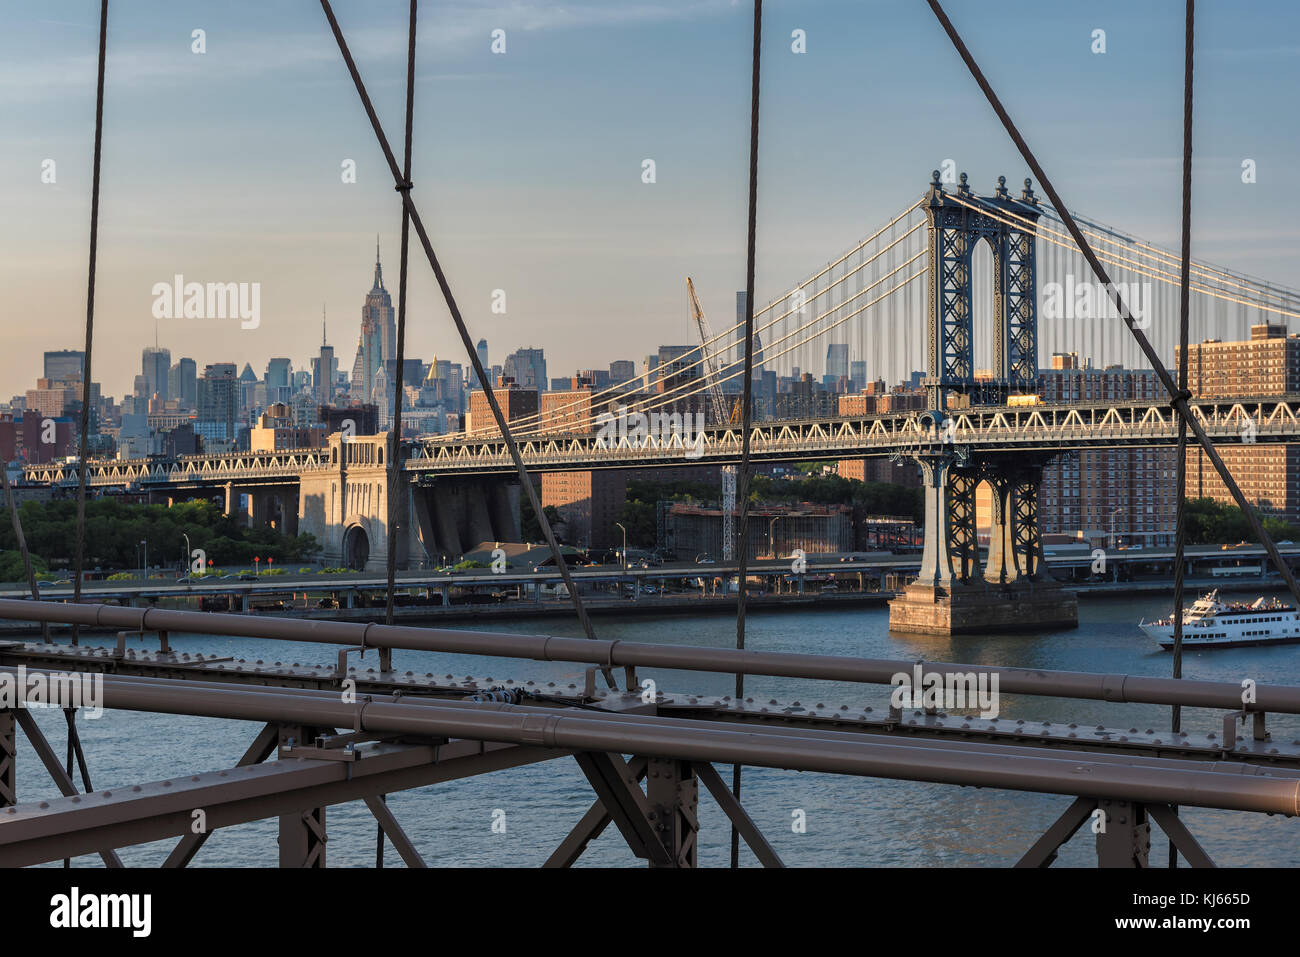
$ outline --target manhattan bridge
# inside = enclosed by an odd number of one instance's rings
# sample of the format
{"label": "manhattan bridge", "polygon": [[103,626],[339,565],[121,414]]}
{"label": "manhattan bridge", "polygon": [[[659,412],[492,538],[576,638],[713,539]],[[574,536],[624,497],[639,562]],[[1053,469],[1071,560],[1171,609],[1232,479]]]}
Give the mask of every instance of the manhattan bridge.
{"label": "manhattan bridge", "polygon": [[[1170,858],[1203,868],[1214,863],[1194,834],[1196,808],[1300,817],[1300,741],[1284,728],[1300,711],[1300,688],[1263,683],[1248,701],[1236,682],[1183,680],[1176,646],[1172,678],[763,651],[745,648],[745,587],[738,592],[736,648],[599,639],[575,587],[567,588],[584,636],[566,637],[392,624],[393,569],[403,552],[510,524],[512,482],[529,498],[566,585],[573,585],[529,473],[681,462],[687,449],[669,439],[614,446],[596,441],[594,408],[576,408],[559,429],[544,418],[511,422],[502,414],[423,222],[410,180],[417,2],[411,0],[404,153],[399,163],[328,0],[321,9],[402,199],[403,245],[398,351],[403,347],[408,230],[415,233],[493,413],[497,431],[396,444],[384,436],[330,439],[327,448],[101,463],[80,463],[29,468],[24,481],[86,488],[135,487],[164,502],[190,496],[248,494],[254,521],[280,514],[287,529],[313,530],[338,554],[352,535],[367,534],[389,573],[387,620],[360,623],[81,602],[81,533],[72,601],[42,600],[30,571],[31,599],[0,599],[0,619],[41,625],[43,637],[0,644],[0,678],[26,670],[102,675],[106,709],[257,722],[258,728],[236,766],[94,789],[73,708],[67,708],[68,758],[63,763],[26,707],[0,708],[0,865],[25,865],[89,854],[121,867],[120,849],[170,839],[165,866],[184,867],[227,827],[276,817],[281,867],[324,867],[327,857],[327,807],[361,800],[378,825],[377,858],[390,844],[408,867],[429,863],[383,798],[395,792],[558,761],[576,761],[594,800],[542,865],[570,867],[611,824],[632,857],[659,868],[697,865],[701,785],[732,828],[732,866],[743,843],[758,864],[780,868],[781,858],[741,799],[744,766],[1061,795],[1059,817],[1025,848],[1018,865],[1045,868],[1090,820],[1101,866],[1146,867],[1154,822],[1170,841]],[[1073,602],[1042,569],[1036,502],[1044,462],[1066,451],[1102,447],[1200,445],[1243,506],[1240,491],[1213,450],[1251,430],[1258,443],[1300,442],[1300,396],[1192,397],[1162,362],[1192,336],[1241,337],[1252,323],[1285,321],[1300,313],[1297,293],[1192,259],[1189,250],[1190,144],[1185,151],[1183,252],[1174,254],[1071,213],[937,0],[927,3],[1033,175],[1018,192],[1001,180],[988,195],[935,175],[922,196],[866,239],[703,346],[712,372],[640,403],[643,414],[735,376],[743,380],[744,421],[706,427],[694,462],[738,464],[742,493],[751,462],[882,455],[914,462],[924,475],[926,524],[921,576],[895,599],[891,623],[974,615],[1000,628],[999,607],[1040,622]],[[807,366],[828,341],[851,342],[877,375],[893,379],[923,365],[926,408],[918,412],[755,423],[751,420],[752,344],[762,334],[765,362]],[[859,697],[807,705],[745,694],[747,675],[886,686],[921,669],[999,681],[1002,693],[1027,700],[1014,717]],[[1032,403],[1042,356],[1060,350],[1153,371],[1169,395],[1157,402]],[[180,650],[170,642],[177,635],[337,645],[337,663],[253,662]],[[763,3],[754,0],[747,300],[752,301]],[[398,661],[405,651],[482,656],[497,677],[418,674]],[[91,340],[108,0],[102,0],[87,341]],[[734,695],[667,691],[643,679],[662,670],[735,676]],[[574,663],[586,671],[581,685],[500,676],[500,660]],[[1105,707],[1106,723],[1035,721],[1036,696]],[[994,490],[994,527],[985,568],[978,568],[971,500],[983,482]],[[47,800],[21,799],[17,767],[29,750],[64,796]],[[1125,702],[1173,708],[1171,727],[1126,728]],[[1272,563],[1300,601],[1300,586],[1249,508],[1246,512]],[[1190,143],[1193,3],[1187,2],[1185,140]],[[81,630],[117,630],[116,645],[83,645]],[[374,649],[378,668],[348,662]],[[1199,727],[1182,731],[1182,708]],[[733,766],[730,787],[716,765]]]}

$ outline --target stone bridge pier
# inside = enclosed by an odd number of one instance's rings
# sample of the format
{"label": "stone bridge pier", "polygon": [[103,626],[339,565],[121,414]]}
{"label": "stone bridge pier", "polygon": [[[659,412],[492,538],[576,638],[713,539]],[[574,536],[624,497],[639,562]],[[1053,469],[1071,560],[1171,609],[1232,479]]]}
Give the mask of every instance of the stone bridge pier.
{"label": "stone bridge pier", "polygon": [[[890,605],[890,629],[897,632],[936,635],[1075,627],[1077,623],[1077,599],[1052,578],[1044,563],[1038,520],[1038,499],[1044,465],[1053,453],[973,453],[969,448],[940,443],[911,455],[921,469],[925,501],[925,538],[920,574]],[[986,482],[991,490],[992,507],[987,557],[981,568],[976,511],[977,489]]]}
{"label": "stone bridge pier", "polygon": [[388,524],[387,434],[350,437],[331,435],[322,466],[301,473],[296,508],[297,532],[315,535],[326,564],[370,571],[384,570],[390,546],[395,549],[398,568],[431,567],[444,560],[453,561],[483,541],[519,541],[519,488],[504,477],[439,478],[412,484],[408,475],[402,479],[395,532],[391,535]]}

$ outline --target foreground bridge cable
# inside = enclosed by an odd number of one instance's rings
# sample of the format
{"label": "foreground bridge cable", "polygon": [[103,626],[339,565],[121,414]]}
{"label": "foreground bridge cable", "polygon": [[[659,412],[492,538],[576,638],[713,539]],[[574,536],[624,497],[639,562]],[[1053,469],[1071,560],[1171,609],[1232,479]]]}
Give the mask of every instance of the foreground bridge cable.
{"label": "foreground bridge cable", "polygon": [[[525,466],[486,372],[479,358],[455,299],[406,184],[406,180],[400,170],[330,4],[329,0],[321,0],[321,5],[387,162],[412,224],[423,247],[473,369],[483,387],[485,397],[520,477],[521,484],[549,547],[584,631],[589,638],[595,639],[595,632],[551,526],[543,511],[539,497]],[[602,674],[610,687],[615,687],[613,675],[607,668]]]}
{"label": "foreground bridge cable", "polygon": [[1262,545],[1296,601],[1300,605],[1300,584],[1210,440],[1204,428],[1189,411],[1188,400],[1192,397],[1177,384],[1136,321],[1131,311],[1028,145],[1012,120],[945,12],[938,0],[927,0],[930,7],[1028,165],[1034,173],[1092,270],[1106,290],[1112,302],[1170,397],[1172,407],[1191,430],[1246,518],[1254,536]]}
{"label": "foreground bridge cable", "polygon": [[[1189,354],[1190,273],[1190,239],[1192,163],[1194,0],[1186,0],[1185,31],[1185,66],[1184,89],[1182,211],[1179,336],[1178,388],[1182,395],[1187,393]],[[1182,678],[1184,563],[1187,530],[1186,511],[1186,469],[1187,421],[1180,416],[1178,432],[1176,474],[1176,501],[1172,672],[1175,679]],[[1175,704],[1172,708],[1171,727],[1175,733],[1181,730],[1181,707]],[[1171,868],[1177,867],[1177,851],[1174,841],[1170,837],[1168,863]],[[1176,804],[1171,811],[1177,815]]]}
{"label": "foreground bridge cable", "polygon": [[[750,459],[753,393],[754,289],[756,230],[757,177],[762,0],[754,0],[748,195],[748,213],[745,312],[745,342],[742,399],[742,447],[737,494],[740,506],[736,649],[743,650],[745,646],[745,624],[749,546],[748,527],[749,513]],[[733,822],[731,834],[731,868],[739,867],[739,831]],[[733,769],[732,795],[738,802],[741,795],[742,766],[738,764]],[[735,677],[736,700],[744,700],[744,675],[738,672]]]}
{"label": "foreground bridge cable", "polygon": [[[77,524],[74,566],[74,601],[80,600],[84,561],[85,541],[87,467],[91,394],[93,330],[100,182],[108,0],[101,0],[96,103],[95,135],[94,140],[86,322],[82,376],[82,401],[80,413],[79,433]],[[78,631],[74,627],[71,638],[73,645],[78,642]]]}
{"label": "foreground bridge cable", "polygon": [[[386,567],[387,585],[385,623],[392,625],[396,573],[397,543],[402,540],[398,532],[400,522],[402,535],[409,518],[405,513],[406,500],[401,488],[402,463],[403,459],[402,422],[409,235],[409,209],[404,201],[402,209],[395,379],[393,407],[393,423],[388,457],[387,528],[388,542]],[[404,197],[412,188],[411,175],[417,0],[410,0],[403,174],[402,182],[394,188]],[[380,659],[384,665],[391,665],[391,660]]]}

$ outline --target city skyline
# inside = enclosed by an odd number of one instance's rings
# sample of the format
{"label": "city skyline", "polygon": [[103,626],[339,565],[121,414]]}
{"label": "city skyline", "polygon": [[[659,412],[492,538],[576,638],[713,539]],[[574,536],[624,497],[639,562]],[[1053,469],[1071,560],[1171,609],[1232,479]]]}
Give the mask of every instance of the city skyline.
{"label": "city skyline", "polygon": [[[725,2],[608,8],[581,3],[562,16],[539,5],[474,8],[432,3],[422,10],[414,182],[472,335],[504,351],[545,342],[554,369],[581,369],[647,354],[660,342],[692,343],[683,278],[694,275],[707,313],[727,317],[743,268],[744,34],[745,9]],[[330,52],[318,10],[135,4],[110,14],[106,138],[94,377],[109,395],[127,395],[140,346],[156,337],[149,290],[179,273],[203,282],[261,282],[263,320],[255,330],[213,320],[160,320],[158,345],[214,362],[285,356],[307,369],[321,308],[351,327],[367,248],[378,230],[385,248],[396,249],[399,209],[344,72]],[[914,52],[941,38],[925,10],[906,3],[777,5],[764,21],[767,64],[756,302],[763,304],[920,194],[929,170],[951,157],[983,192],[1000,173],[1017,183],[1024,169],[1011,146],[976,135],[990,117],[949,51],[918,61]],[[1179,36],[1177,6],[1101,5],[1082,14],[1009,2],[992,17],[959,3],[952,13],[984,59],[1073,205],[1133,232],[1170,245],[1176,232],[1178,76]],[[0,196],[17,225],[0,248],[8,310],[41,320],[18,324],[0,368],[15,393],[35,378],[43,351],[81,347],[88,184],[94,17],[79,8],[48,18],[19,9],[1,46],[7,65],[33,82],[6,84],[0,117],[14,133],[13,150],[0,160]],[[1245,11],[1205,10],[1199,40],[1198,194],[1193,213],[1193,254],[1285,284],[1297,249],[1296,198],[1275,188],[1297,145],[1296,122],[1271,77],[1298,52],[1271,42],[1300,16],[1284,4],[1260,4]],[[391,136],[401,105],[402,9],[342,4],[339,11]],[[466,361],[422,258],[412,258],[407,354]],[[881,75],[908,75],[899,103],[875,121],[856,95],[863,61]],[[1070,108],[1086,83],[1124,115],[1125,155],[1110,155],[1110,122]],[[1031,12],[1053,56],[1006,41]],[[1032,88],[1015,85],[1012,54],[1036,71]],[[1140,87],[1156,118],[1139,123],[1130,89]],[[1239,181],[1243,156],[1259,164],[1256,184]],[[1090,33],[1107,29],[1105,56],[1090,53]],[[507,30],[507,53],[490,53],[490,32]],[[807,31],[807,54],[789,52],[793,29]],[[644,158],[657,159],[657,182],[641,182]],[[356,161],[357,183],[341,183],[340,163]],[[206,53],[191,53],[192,30],[205,29]],[[336,357],[346,366],[353,343],[335,337]],[[44,160],[56,160],[56,182],[41,183]],[[506,313],[491,312],[497,289],[506,292]],[[973,154],[950,146],[981,143]]]}

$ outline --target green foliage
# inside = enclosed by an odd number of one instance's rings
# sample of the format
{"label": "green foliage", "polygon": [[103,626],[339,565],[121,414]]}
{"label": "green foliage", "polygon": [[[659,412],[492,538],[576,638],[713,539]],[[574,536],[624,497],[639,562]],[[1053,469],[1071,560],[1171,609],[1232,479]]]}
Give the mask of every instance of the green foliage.
{"label": "green foliage", "polygon": [[[319,551],[319,545],[310,534],[290,538],[269,527],[245,528],[210,501],[184,501],[171,506],[130,504],[108,496],[89,500],[86,505],[85,567],[134,568],[139,563],[139,542],[148,541],[151,561],[174,565],[182,560],[187,534],[191,548],[202,549],[208,559],[219,564],[250,564],[253,556],[291,562],[309,560]],[[61,499],[43,503],[30,501],[21,505],[20,516],[31,551],[61,565],[71,565],[76,541],[76,501]],[[10,523],[0,523],[0,549],[14,549],[16,544]]]}
{"label": "green foliage", "polygon": [[106,580],[111,581],[117,581],[134,579],[136,577],[135,573],[127,572],[119,572],[108,576]]}
{"label": "green foliage", "polygon": [[[26,570],[19,551],[15,549],[0,552],[0,581],[7,582],[26,582]],[[38,580],[43,577],[51,577],[44,559],[40,555],[29,554],[35,574]]]}
{"label": "green foliage", "polygon": [[471,569],[487,568],[491,566],[481,561],[468,559],[460,562],[453,566],[456,571]]}
{"label": "green foliage", "polygon": [[[1254,542],[1254,537],[1246,517],[1238,507],[1221,503],[1209,498],[1202,498],[1187,501],[1186,511],[1188,543],[1193,544],[1230,544],[1242,541]],[[1285,540],[1300,540],[1300,528],[1281,519],[1262,515],[1261,520],[1265,530],[1274,541]]]}
{"label": "green foliage", "polygon": [[330,567],[322,568],[318,573],[323,575],[348,573],[349,569],[341,567],[332,566]]}
{"label": "green foliage", "polygon": [[[524,542],[536,542],[545,540],[540,524],[532,508],[530,498],[525,494],[521,494],[520,501],[520,531]],[[561,523],[562,518],[555,506],[544,506],[543,511],[553,530],[557,524]]]}

